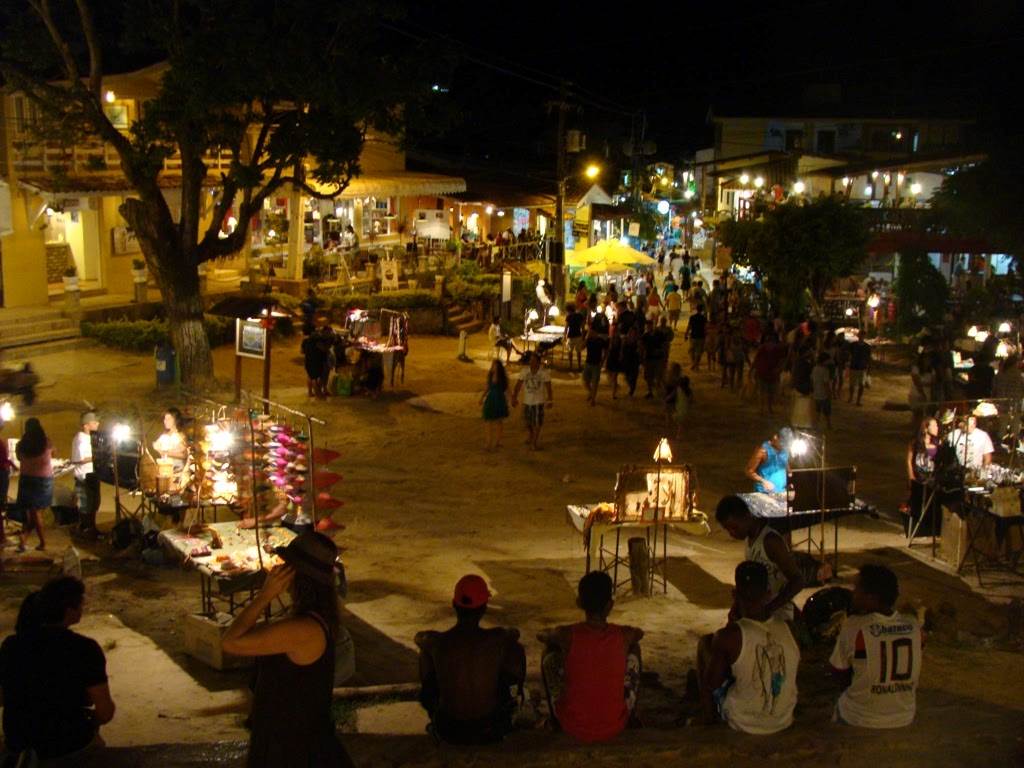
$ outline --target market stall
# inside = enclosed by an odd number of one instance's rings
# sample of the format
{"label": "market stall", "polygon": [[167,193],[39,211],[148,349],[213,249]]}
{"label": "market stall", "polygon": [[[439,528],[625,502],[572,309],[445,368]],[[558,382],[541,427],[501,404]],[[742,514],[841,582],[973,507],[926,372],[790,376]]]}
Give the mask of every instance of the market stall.
{"label": "market stall", "polygon": [[[613,502],[567,506],[568,519],[571,525],[583,535],[587,573],[594,568],[611,574],[615,591],[629,583],[637,593],[650,594],[658,584],[667,593],[667,562],[668,538],[670,530],[691,535],[708,535],[710,531],[707,516],[696,509],[696,473],[691,465],[671,465],[672,456],[667,441],[663,439],[655,453],[655,464],[644,466],[625,466],[617,473]],[[629,532],[640,532],[643,537],[630,539]],[[620,566],[624,574],[620,580]]]}

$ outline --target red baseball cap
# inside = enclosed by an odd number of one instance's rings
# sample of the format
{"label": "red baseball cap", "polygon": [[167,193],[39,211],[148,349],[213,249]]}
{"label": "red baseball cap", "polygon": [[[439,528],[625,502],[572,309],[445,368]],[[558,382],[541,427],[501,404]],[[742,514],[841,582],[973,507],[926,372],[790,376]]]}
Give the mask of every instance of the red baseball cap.
{"label": "red baseball cap", "polygon": [[457,583],[454,590],[453,606],[469,609],[475,609],[487,604],[491,594],[484,579],[480,575],[470,574],[462,577]]}

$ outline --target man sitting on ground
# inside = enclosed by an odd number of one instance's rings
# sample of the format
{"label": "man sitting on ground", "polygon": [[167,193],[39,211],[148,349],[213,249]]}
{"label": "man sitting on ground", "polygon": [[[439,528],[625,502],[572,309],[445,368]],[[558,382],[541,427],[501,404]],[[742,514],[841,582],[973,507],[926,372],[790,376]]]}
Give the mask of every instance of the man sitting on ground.
{"label": "man sitting on ground", "polygon": [[702,639],[698,646],[697,669],[704,724],[712,724],[721,719],[733,729],[756,735],[769,735],[788,728],[793,723],[793,713],[797,700],[796,676],[800,657],[799,649],[787,624],[769,611],[768,571],[763,564],[745,560],[735,570],[734,608],[736,615],[723,629]]}
{"label": "man sitting on ground", "polygon": [[803,588],[803,578],[785,541],[779,533],[770,527],[766,519],[754,517],[743,499],[733,494],[721,499],[716,508],[716,520],[733,539],[746,539],[745,560],[762,563],[768,571],[769,591],[768,612],[785,621],[793,621],[795,611],[792,600]]}
{"label": "man sitting on ground", "polygon": [[455,626],[444,632],[428,631],[417,633],[415,641],[420,650],[421,703],[430,715],[434,734],[443,741],[462,744],[478,744],[500,741],[511,729],[515,701],[510,689],[517,687],[521,692],[525,679],[526,661],[518,630],[509,628],[481,628],[480,623],[486,611],[490,593],[483,578],[477,575],[466,575],[455,586],[453,605],[457,619]]}
{"label": "man sitting on ground", "polygon": [[896,728],[910,725],[914,720],[916,709],[916,690],[921,668],[923,642],[921,629],[916,617],[898,614],[894,608],[899,592],[897,577],[889,568],[880,565],[866,564],[861,567],[854,587],[852,603],[853,614],[846,619],[840,631],[830,662],[835,673],[847,686],[838,700],[833,718],[837,722],[868,728]]}
{"label": "man sitting on ground", "polygon": [[603,742],[614,738],[623,730],[635,710],[641,665],[640,642],[644,634],[641,629],[607,623],[607,619],[614,605],[612,580],[606,573],[594,571],[585,575],[579,582],[577,604],[585,613],[585,621],[569,626],[562,626],[539,633],[537,638],[546,646],[542,662],[542,674],[549,706],[562,729],[582,742]]}
{"label": "man sitting on ground", "polygon": [[29,596],[19,616],[16,634],[6,638],[0,648],[0,703],[3,707],[3,728],[7,750],[31,764],[31,752],[40,760],[68,757],[68,765],[87,765],[87,755],[103,746],[98,727],[111,721],[115,711],[108,684],[104,653],[96,642],[71,630],[82,618],[85,588],[80,579],[66,576],[49,581],[39,592]]}

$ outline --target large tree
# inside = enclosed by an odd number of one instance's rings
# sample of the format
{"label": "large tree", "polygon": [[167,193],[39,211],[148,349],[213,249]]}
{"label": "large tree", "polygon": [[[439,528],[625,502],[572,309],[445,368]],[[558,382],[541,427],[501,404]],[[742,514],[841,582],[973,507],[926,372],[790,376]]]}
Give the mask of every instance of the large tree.
{"label": "large tree", "polygon": [[734,260],[752,268],[762,275],[765,286],[782,312],[792,316],[802,309],[806,296],[816,305],[820,305],[829,287],[838,279],[852,274],[865,260],[868,232],[861,212],[838,197],[819,197],[811,202],[793,201],[767,209],[760,220],[725,221],[721,228],[722,243],[732,249]]}
{"label": "large tree", "polygon": [[[265,0],[25,0],[4,4],[0,66],[5,88],[22,91],[41,108],[40,138],[73,142],[77,137],[97,136],[114,148],[131,193],[119,210],[137,237],[148,266],[162,292],[184,382],[201,386],[212,374],[212,357],[203,327],[198,268],[202,263],[240,251],[249,235],[249,223],[268,197],[290,184],[318,197],[339,194],[359,171],[359,158],[368,129],[400,134],[404,114],[418,110],[430,75],[425,66],[410,67],[413,43],[382,45],[382,22],[391,16],[382,3],[365,1]],[[142,106],[140,117],[126,133],[114,126],[103,110],[107,61],[165,61],[156,96]],[[206,158],[214,151],[230,157],[230,168],[212,177]],[[180,185],[180,211],[173,211],[161,189]],[[180,178],[164,179],[164,160],[180,157]],[[222,235],[222,223],[232,210],[238,226],[227,238]]]}

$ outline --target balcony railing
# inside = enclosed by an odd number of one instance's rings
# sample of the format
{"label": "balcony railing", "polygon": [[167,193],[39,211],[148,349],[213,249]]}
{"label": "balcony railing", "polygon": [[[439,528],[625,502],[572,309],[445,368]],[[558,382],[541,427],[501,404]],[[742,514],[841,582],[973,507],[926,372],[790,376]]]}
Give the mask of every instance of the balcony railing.
{"label": "balcony railing", "polygon": [[[96,141],[79,143],[71,148],[47,143],[32,143],[16,144],[13,154],[13,167],[18,174],[26,176],[36,176],[55,175],[71,177],[99,177],[120,174],[120,159],[116,151],[108,144]],[[212,174],[222,171],[227,171],[230,165],[230,154],[217,151],[204,156],[204,161]],[[176,154],[164,161],[164,172],[174,175],[181,173],[181,159]]]}

